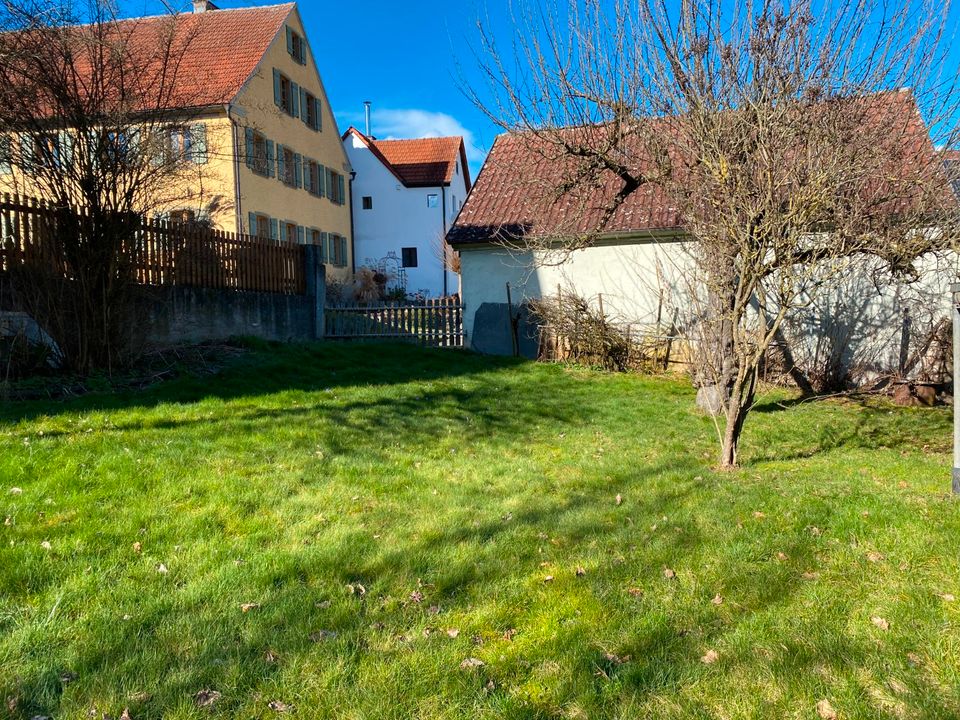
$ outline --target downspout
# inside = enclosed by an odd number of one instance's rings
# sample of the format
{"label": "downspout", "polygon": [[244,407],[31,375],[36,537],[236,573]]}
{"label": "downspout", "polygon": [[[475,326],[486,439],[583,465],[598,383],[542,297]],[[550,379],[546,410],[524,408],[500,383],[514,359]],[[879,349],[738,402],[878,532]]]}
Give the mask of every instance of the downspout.
{"label": "downspout", "polygon": [[[235,224],[235,228],[238,235],[240,234],[242,216],[240,181],[240,163],[237,140],[237,133],[239,128],[236,124],[232,114],[233,108],[232,103],[227,103],[226,108],[227,116],[231,126],[232,157],[234,166],[234,177],[235,211],[236,217]],[[247,227],[247,234],[252,235],[254,230]]]}
{"label": "downspout", "polygon": [[352,274],[356,275],[355,231],[354,208],[353,204],[354,188],[353,188],[356,175],[356,172],[351,170],[349,184],[349,199],[348,197],[350,212],[350,242],[351,268]]}
{"label": "downspout", "polygon": [[445,298],[448,294],[448,285],[446,261],[446,250],[445,239],[447,231],[446,196],[446,185],[441,185],[442,197],[442,227],[443,229],[441,243],[441,248],[443,280],[443,294]]}

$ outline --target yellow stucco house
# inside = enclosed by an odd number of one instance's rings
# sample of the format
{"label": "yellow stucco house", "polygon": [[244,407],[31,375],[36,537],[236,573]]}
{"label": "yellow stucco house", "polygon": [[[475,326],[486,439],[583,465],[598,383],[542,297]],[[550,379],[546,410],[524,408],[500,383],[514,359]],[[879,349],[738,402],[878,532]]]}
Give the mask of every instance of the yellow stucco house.
{"label": "yellow stucco house", "polygon": [[[179,154],[196,170],[180,177],[185,185],[153,213],[175,222],[203,219],[220,230],[320,246],[331,278],[346,279],[353,265],[350,208],[350,165],[296,3],[236,9],[220,9],[210,2],[194,0],[192,12],[175,18],[178,30],[186,39],[177,82],[189,85],[189,107],[184,107],[184,121],[163,131],[165,151]],[[131,36],[155,34],[160,23],[170,23],[170,15],[125,20],[121,23]],[[0,163],[0,188],[31,196],[30,183]],[[69,142],[69,133],[61,132],[63,144]]]}

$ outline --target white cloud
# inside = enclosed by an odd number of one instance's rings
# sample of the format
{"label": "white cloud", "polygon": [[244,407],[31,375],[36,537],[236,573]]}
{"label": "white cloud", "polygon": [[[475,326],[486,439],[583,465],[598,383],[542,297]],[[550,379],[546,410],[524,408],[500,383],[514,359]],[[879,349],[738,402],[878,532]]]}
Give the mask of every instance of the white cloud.
{"label": "white cloud", "polygon": [[[374,108],[372,112],[372,132],[378,139],[398,139],[455,136],[464,137],[467,158],[472,167],[481,165],[487,153],[475,144],[475,135],[455,118],[447,113],[435,112],[419,109],[382,109]],[[338,118],[341,122],[341,127],[353,124],[363,131],[364,119],[363,113],[339,113]]]}

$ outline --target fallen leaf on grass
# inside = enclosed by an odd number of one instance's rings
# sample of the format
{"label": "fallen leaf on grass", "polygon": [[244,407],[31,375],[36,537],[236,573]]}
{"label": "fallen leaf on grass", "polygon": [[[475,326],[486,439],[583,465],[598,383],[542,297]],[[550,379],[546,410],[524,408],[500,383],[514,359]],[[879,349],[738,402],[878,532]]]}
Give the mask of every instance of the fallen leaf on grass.
{"label": "fallen leaf on grass", "polygon": [[329,600],[319,602],[315,603],[315,607],[319,609],[328,609],[331,605],[331,601]]}
{"label": "fallen leaf on grass", "polygon": [[641,597],[644,595],[644,591],[640,588],[636,587],[632,587],[627,590],[628,594],[634,597]]}
{"label": "fallen leaf on grass", "polygon": [[512,628],[504,632],[503,636],[506,641],[511,641],[518,631]]}
{"label": "fallen leaf on grass", "polygon": [[755,511],[752,516],[756,519],[762,519],[766,517],[764,512],[759,511]]}
{"label": "fallen leaf on grass", "polygon": [[70,671],[62,672],[59,677],[60,681],[63,685],[68,685],[76,680],[78,676],[74,673]]}
{"label": "fallen leaf on grass", "polygon": [[462,661],[460,665],[461,669],[475,669],[483,666],[486,664],[484,662],[476,658],[471,657]]}
{"label": "fallen leaf on grass", "polygon": [[701,662],[705,664],[711,664],[715,662],[719,659],[719,655],[716,651],[711,649],[701,658]]}
{"label": "fallen leaf on grass", "polygon": [[943,593],[945,594],[940,594],[939,597],[946,602],[954,602],[956,597],[952,594],[948,593]]}
{"label": "fallen leaf on grass", "polygon": [[367,591],[364,585],[357,583],[352,584],[348,584],[346,587],[350,595],[357,595],[361,597],[365,596]]}
{"label": "fallen leaf on grass", "polygon": [[615,500],[616,505],[619,506],[622,504],[622,496],[619,494],[617,494]]}
{"label": "fallen leaf on grass", "polygon": [[274,664],[279,661],[279,656],[273,651],[268,649],[265,653],[264,658],[265,662],[270,664]]}
{"label": "fallen leaf on grass", "polygon": [[814,580],[819,577],[819,573],[811,571],[807,571],[802,573],[801,577],[805,580]]}
{"label": "fallen leaf on grass", "polygon": [[52,548],[52,544],[48,541],[44,541],[41,543],[41,547],[46,550],[51,550]]}
{"label": "fallen leaf on grass", "polygon": [[119,719],[120,720],[133,720],[128,708],[125,708],[122,713]]}
{"label": "fallen leaf on grass", "polygon": [[922,665],[922,661],[921,657],[917,654],[913,652],[908,652],[906,656],[909,664],[916,667]]}
{"label": "fallen leaf on grass", "polygon": [[446,630],[446,634],[451,638],[455,638],[454,639],[458,637],[460,632],[459,629],[451,628]]}
{"label": "fallen leaf on grass", "polygon": [[221,697],[221,693],[215,690],[205,689],[197,692],[194,696],[195,704],[199,707],[212,707]]}
{"label": "fallen leaf on grass", "polygon": [[577,567],[575,573],[577,577],[582,577],[586,575],[586,572],[585,568],[581,567]]}
{"label": "fallen leaf on grass", "polygon": [[818,702],[816,706],[816,710],[819,716],[823,720],[837,720],[838,715],[829,700],[823,699]]}
{"label": "fallen leaf on grass", "polygon": [[549,583],[553,581],[554,580],[554,576],[550,575],[546,575],[543,580],[545,583]]}
{"label": "fallen leaf on grass", "polygon": [[719,605],[723,604],[724,600],[724,598],[719,594],[717,594],[711,601],[711,603],[715,605]]}
{"label": "fallen leaf on grass", "polygon": [[881,617],[877,616],[871,617],[871,621],[875,626],[884,631],[888,631],[890,627],[889,622],[885,619]]}
{"label": "fallen leaf on grass", "polygon": [[663,572],[665,578],[670,579],[676,579],[676,573],[673,569],[669,568],[665,568]]}
{"label": "fallen leaf on grass", "polygon": [[436,615],[440,614],[441,610],[440,606],[436,605],[432,605],[427,609],[428,614],[432,615]]}
{"label": "fallen leaf on grass", "polygon": [[260,607],[260,603],[245,603],[240,606],[243,613],[247,613],[251,611]]}
{"label": "fallen leaf on grass", "polygon": [[10,494],[19,496],[23,493],[22,489],[18,487],[12,487],[9,491]]}
{"label": "fallen leaf on grass", "polygon": [[617,654],[607,652],[603,655],[607,661],[617,665],[621,665],[626,663],[630,661],[632,656],[628,655],[622,656],[615,655]]}
{"label": "fallen leaf on grass", "polygon": [[142,546],[141,542],[137,541],[138,542],[134,542],[132,547],[134,552],[139,555],[142,551]]}
{"label": "fallen leaf on grass", "polygon": [[168,573],[168,568],[162,563],[160,563],[157,567],[157,572],[161,574],[165,574]]}
{"label": "fallen leaf on grass", "polygon": [[880,553],[875,551],[870,551],[866,556],[869,562],[876,563],[880,562],[884,560],[884,556]]}
{"label": "fallen leaf on grass", "polygon": [[424,597],[423,593],[418,590],[413,592],[409,595],[411,601],[415,603],[419,603],[423,601]]}
{"label": "fallen leaf on grass", "polygon": [[778,552],[776,556],[779,561],[785,561],[789,559],[787,554],[786,554],[782,552]]}
{"label": "fallen leaf on grass", "polygon": [[292,712],[294,708],[279,700],[275,700],[268,703],[268,707],[272,710],[278,713],[285,713]]}

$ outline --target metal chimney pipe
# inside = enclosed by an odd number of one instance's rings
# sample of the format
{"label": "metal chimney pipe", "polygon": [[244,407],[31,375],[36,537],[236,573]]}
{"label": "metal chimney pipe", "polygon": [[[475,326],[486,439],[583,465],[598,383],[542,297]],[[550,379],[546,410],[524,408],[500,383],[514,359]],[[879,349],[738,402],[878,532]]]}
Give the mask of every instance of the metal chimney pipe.
{"label": "metal chimney pipe", "polygon": [[364,101],[365,115],[365,134],[369,137],[371,134],[371,107],[372,103],[368,100],[369,101]]}

